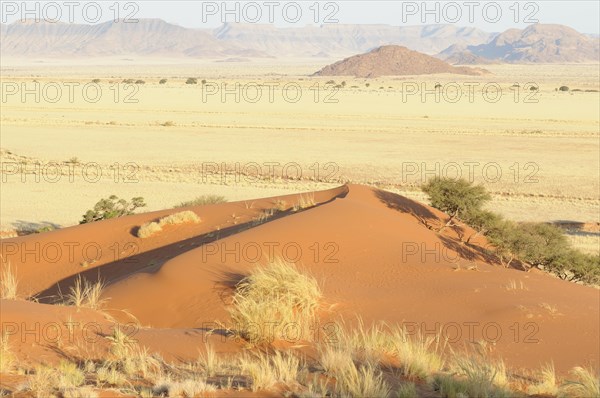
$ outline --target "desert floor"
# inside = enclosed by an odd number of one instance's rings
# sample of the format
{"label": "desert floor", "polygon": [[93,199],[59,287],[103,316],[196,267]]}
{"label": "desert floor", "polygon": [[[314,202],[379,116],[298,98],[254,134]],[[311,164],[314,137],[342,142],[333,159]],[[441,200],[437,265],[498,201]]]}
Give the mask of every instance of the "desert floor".
{"label": "desert floor", "polygon": [[[151,210],[160,209],[201,194],[215,192],[235,200],[327,187],[345,181],[373,184],[422,199],[415,187],[434,174],[470,178],[485,185],[494,195],[493,208],[514,220],[599,222],[599,100],[598,87],[598,65],[486,66],[493,74],[477,77],[451,75],[371,79],[335,78],[336,84],[347,83],[339,90],[326,85],[328,79],[308,77],[320,64],[291,63],[280,65],[214,62],[203,65],[166,65],[134,66],[122,60],[120,66],[54,65],[49,61],[24,67],[4,63],[2,74],[3,99],[1,147],[15,155],[3,157],[2,229],[7,230],[45,222],[72,226],[99,198],[111,194],[128,197],[135,195],[144,196]],[[275,176],[261,181],[240,176],[258,172]],[[120,83],[125,78],[144,79],[145,85],[126,86]],[[554,90],[563,85],[584,91],[562,93]],[[55,165],[76,157],[81,166]],[[184,85],[188,76],[198,77],[198,85]],[[97,78],[100,85],[82,87]],[[221,178],[226,168],[235,176]],[[539,92],[530,91],[531,82],[539,87]],[[160,78],[169,79],[165,85],[158,85]],[[301,173],[304,181],[292,180]],[[442,85],[435,97],[437,81]],[[35,94],[21,95],[31,89]]]}

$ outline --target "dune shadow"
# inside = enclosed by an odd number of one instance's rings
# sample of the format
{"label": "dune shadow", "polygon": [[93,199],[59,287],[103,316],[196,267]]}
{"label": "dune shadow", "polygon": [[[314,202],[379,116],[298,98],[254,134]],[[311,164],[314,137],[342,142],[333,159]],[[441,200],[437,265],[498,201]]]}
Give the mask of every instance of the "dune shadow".
{"label": "dune shadow", "polygon": [[[60,295],[68,292],[78,278],[85,279],[93,283],[101,281],[107,286],[115,283],[137,273],[156,274],[166,262],[185,253],[203,246],[251,229],[277,220],[281,218],[313,209],[331,202],[338,198],[347,195],[343,193],[312,207],[295,211],[289,210],[276,212],[269,218],[259,223],[255,220],[212,231],[141,253],[119,259],[94,268],[86,269],[82,267],[82,271],[59,281],[52,286],[36,294],[36,298],[40,303],[55,304],[60,302]],[[222,275],[225,279],[225,284],[234,282],[227,278],[233,276]],[[137,243],[132,240],[124,245],[130,244],[135,250]],[[137,226],[129,230],[133,237],[138,227]]]}
{"label": "dune shadow", "polygon": [[422,224],[431,230],[431,222],[439,222],[439,218],[426,206],[407,198],[397,194],[381,190],[377,190],[376,195],[379,200],[385,204],[388,208],[412,215],[414,217]]}

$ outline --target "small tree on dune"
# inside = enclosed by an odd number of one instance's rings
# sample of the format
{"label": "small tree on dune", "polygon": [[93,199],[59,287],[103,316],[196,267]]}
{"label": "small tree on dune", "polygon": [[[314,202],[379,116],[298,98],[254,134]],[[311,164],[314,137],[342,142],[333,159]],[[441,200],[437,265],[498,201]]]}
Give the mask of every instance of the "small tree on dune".
{"label": "small tree on dune", "polygon": [[480,210],[473,212],[469,213],[467,218],[464,220],[469,226],[473,228],[476,232],[468,237],[466,243],[468,244],[474,238],[481,235],[485,235],[489,231],[494,228],[502,221],[502,217],[495,213],[485,210]]}
{"label": "small tree on dune", "polygon": [[423,186],[422,189],[429,197],[430,202],[432,206],[450,215],[449,219],[446,223],[438,232],[447,227],[452,226],[455,219],[463,220],[480,211],[482,206],[488,201],[492,198],[482,185],[475,185],[463,179],[453,179],[436,177]]}

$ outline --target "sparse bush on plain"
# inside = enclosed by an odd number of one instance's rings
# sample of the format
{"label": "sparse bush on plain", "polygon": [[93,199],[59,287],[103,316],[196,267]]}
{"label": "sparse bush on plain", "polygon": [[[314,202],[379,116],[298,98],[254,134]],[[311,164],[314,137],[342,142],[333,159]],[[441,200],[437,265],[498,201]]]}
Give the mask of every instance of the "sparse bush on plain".
{"label": "sparse bush on plain", "polygon": [[164,78],[160,80],[159,83],[159,84],[163,85],[161,84],[165,84],[167,83],[167,79]]}
{"label": "sparse bush on plain", "polygon": [[87,211],[80,222],[82,224],[108,219],[120,217],[133,214],[137,208],[145,207],[146,205],[142,197],[133,197],[130,203],[124,199],[119,199],[116,195],[112,195],[107,199],[102,199],[96,203],[93,209]]}
{"label": "sparse bush on plain", "polygon": [[206,205],[223,203],[228,202],[224,196],[216,195],[202,195],[192,200],[183,202],[182,202],[174,207],[178,208],[192,206],[202,206]]}
{"label": "sparse bush on plain", "polygon": [[96,78],[92,80],[92,83],[97,83],[95,84],[100,83],[101,80],[97,78]]}
{"label": "sparse bush on plain", "polygon": [[197,214],[191,211],[182,211],[162,218],[157,221],[146,223],[144,224],[138,229],[137,236],[141,238],[147,238],[157,233],[161,232],[163,227],[167,225],[175,225],[187,223],[197,223],[201,222],[201,218],[197,216]]}
{"label": "sparse bush on plain", "polygon": [[146,83],[144,82],[146,81],[139,79],[135,81],[135,84],[142,85]]}
{"label": "sparse bush on plain", "polygon": [[197,84],[197,79],[195,78],[189,78],[186,80],[186,84],[190,85],[193,84]]}
{"label": "sparse bush on plain", "polygon": [[561,86],[560,88],[559,86],[559,91],[564,92],[565,92],[569,91],[569,87],[567,86]]}

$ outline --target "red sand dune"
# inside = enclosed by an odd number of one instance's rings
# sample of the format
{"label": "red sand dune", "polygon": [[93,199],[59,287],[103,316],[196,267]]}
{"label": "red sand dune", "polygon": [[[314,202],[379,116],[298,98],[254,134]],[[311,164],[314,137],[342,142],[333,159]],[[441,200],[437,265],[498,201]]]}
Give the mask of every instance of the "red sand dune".
{"label": "red sand dune", "polygon": [[[17,272],[21,294],[38,296],[39,303],[2,300],[2,326],[18,324],[21,330],[68,319],[97,323],[104,334],[111,324],[104,313],[48,304],[59,291],[66,292],[78,274],[92,280],[100,278],[109,285],[104,291],[109,314],[124,322],[130,319],[123,310],[136,317],[143,327],[136,335],[137,339],[151,350],[176,359],[195,358],[203,346],[204,330],[216,321],[228,327],[227,306],[231,285],[274,254],[295,262],[309,270],[322,284],[326,305],[321,314],[322,323],[343,315],[348,324],[353,324],[359,315],[367,325],[383,321],[389,324],[402,323],[409,329],[430,333],[440,328],[457,348],[470,339],[495,341],[494,353],[504,359],[511,368],[536,368],[552,360],[560,374],[577,365],[599,365],[600,303],[598,290],[556,279],[539,272],[503,268],[482,251],[485,241],[479,237],[472,246],[461,243],[457,231],[446,229],[441,235],[424,224],[438,225],[446,216],[441,212],[398,195],[365,186],[350,185],[314,194],[317,206],[300,212],[285,211],[257,226],[251,220],[282,198],[290,208],[298,200],[299,195],[147,213],[67,228],[53,232],[1,240],[2,256]],[[193,210],[202,218],[202,223],[166,227],[163,232],[147,239],[136,238],[135,229],[141,224],[182,210]],[[34,254],[23,255],[26,248],[74,245],[70,242],[98,244],[104,254],[98,262],[82,267],[84,257],[78,248],[71,257],[65,249],[55,262],[49,252],[37,259]],[[31,362],[57,360],[58,354],[50,344],[35,344],[35,334],[21,339],[11,336],[18,358]],[[238,342],[211,335],[219,352],[237,351],[241,346]],[[508,290],[513,281],[525,289]],[[99,340],[97,356],[107,348]],[[473,232],[468,229],[462,232],[467,236]]]}

